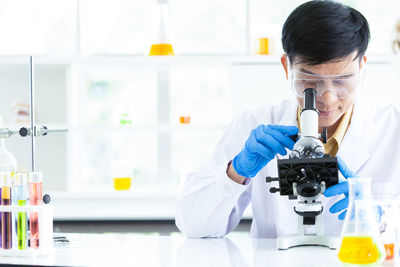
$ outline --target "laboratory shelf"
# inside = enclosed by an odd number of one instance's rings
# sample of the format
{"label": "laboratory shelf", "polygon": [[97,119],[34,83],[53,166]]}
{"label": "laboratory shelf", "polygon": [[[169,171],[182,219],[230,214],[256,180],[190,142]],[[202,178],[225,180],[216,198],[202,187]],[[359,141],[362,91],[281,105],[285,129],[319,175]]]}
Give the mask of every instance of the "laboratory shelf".
{"label": "laboratory shelf", "polygon": [[130,133],[151,131],[154,132],[172,132],[181,131],[188,132],[211,131],[222,131],[227,129],[228,125],[156,125],[152,126],[94,126],[73,126],[69,127],[69,130],[72,131],[76,130],[79,131],[91,132],[106,133]]}
{"label": "laboratory shelf", "polygon": [[[149,67],[151,68],[158,67],[162,68],[177,67],[189,67],[187,66],[198,67],[225,66],[234,65],[280,65],[280,54],[273,54],[271,55],[188,55],[166,56],[127,55],[102,55],[80,56],[76,55],[62,56],[40,55],[34,56],[34,62],[38,65],[50,65],[73,66],[83,68],[132,68],[145,68]],[[29,62],[28,55],[0,55],[0,66],[7,65],[28,65]],[[371,54],[366,57],[368,57],[368,62],[373,64],[392,63],[400,59],[392,54]]]}
{"label": "laboratory shelf", "polygon": [[[120,66],[124,67],[133,66],[168,66],[207,65],[220,65],[243,64],[275,64],[280,63],[280,56],[276,55],[260,56],[232,55],[204,55],[172,56],[156,56],[134,55],[110,55],[78,56],[74,55],[61,57],[57,56],[50,56],[38,55],[34,57],[35,63],[41,65],[75,65],[85,67],[92,67],[107,66],[116,67]],[[0,65],[25,64],[29,64],[28,56],[0,56]]]}

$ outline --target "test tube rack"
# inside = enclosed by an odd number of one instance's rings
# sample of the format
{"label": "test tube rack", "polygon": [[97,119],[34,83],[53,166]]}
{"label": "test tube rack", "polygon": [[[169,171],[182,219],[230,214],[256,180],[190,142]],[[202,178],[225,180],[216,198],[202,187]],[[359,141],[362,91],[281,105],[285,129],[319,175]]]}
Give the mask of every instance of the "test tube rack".
{"label": "test tube rack", "polygon": [[[15,218],[15,215],[19,212],[26,212],[29,219],[29,213],[34,212],[38,214],[39,234],[39,244],[38,248],[34,248],[27,246],[27,248],[22,250],[18,248],[17,240],[13,240],[18,236],[14,235],[12,237],[12,248],[8,249],[0,248],[0,257],[4,256],[21,257],[31,257],[45,255],[50,255],[54,253],[53,240],[53,219],[54,207],[49,204],[36,205],[38,206],[31,205],[19,206],[15,205],[3,206],[0,205],[0,212],[11,212],[12,218]],[[26,236],[29,240],[29,236],[28,232]],[[14,223],[11,227],[15,227]]]}

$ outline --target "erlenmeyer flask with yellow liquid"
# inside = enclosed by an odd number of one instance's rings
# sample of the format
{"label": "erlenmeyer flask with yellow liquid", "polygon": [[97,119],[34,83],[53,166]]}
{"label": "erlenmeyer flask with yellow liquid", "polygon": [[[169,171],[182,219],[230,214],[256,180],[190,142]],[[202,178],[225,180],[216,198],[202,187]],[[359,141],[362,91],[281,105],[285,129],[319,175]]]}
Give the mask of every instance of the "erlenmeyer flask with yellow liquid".
{"label": "erlenmeyer flask with yellow liquid", "polygon": [[357,178],[348,178],[349,188],[349,205],[343,226],[341,237],[341,244],[338,256],[343,263],[354,264],[371,264],[382,263],[385,259],[386,256],[385,249],[382,243],[374,209],[372,203],[371,182],[371,178]]}
{"label": "erlenmeyer flask with yellow liquid", "polygon": [[158,5],[159,11],[158,33],[155,41],[153,41],[149,54],[151,56],[173,56],[174,53],[170,38],[170,32],[168,12],[168,4],[167,0],[156,0]]}

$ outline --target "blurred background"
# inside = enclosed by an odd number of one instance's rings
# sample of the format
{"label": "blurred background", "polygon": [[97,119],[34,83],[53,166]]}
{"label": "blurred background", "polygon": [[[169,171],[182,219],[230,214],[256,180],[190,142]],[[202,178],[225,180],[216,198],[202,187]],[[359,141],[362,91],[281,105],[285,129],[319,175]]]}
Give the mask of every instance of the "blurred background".
{"label": "blurred background", "polygon": [[[45,192],[50,194],[55,208],[55,230],[78,232],[147,232],[159,234],[169,234],[177,231],[174,222],[174,200],[188,172],[200,168],[210,155],[214,146],[235,115],[247,109],[266,104],[272,104],[292,96],[280,62],[281,53],[280,33],[283,23],[294,8],[305,1],[283,0],[170,0],[165,4],[152,0],[116,0],[110,1],[88,0],[0,0],[0,113],[3,117],[5,127],[16,129],[29,124],[29,56],[33,54],[35,64],[36,124],[54,128],[68,128],[70,132],[37,138],[37,170],[43,171]],[[396,0],[339,1],[360,10],[370,23],[372,39],[367,53],[368,63],[362,93],[377,100],[400,105],[400,57],[395,46],[396,33],[395,25],[400,16],[400,2]],[[6,146],[17,158],[19,170],[30,170],[30,138],[13,137],[6,139]],[[151,47],[160,41],[160,10],[162,5],[169,8],[162,18],[169,30],[167,37],[175,56],[149,56]],[[242,223],[237,230],[248,232],[252,212],[247,209]]]}

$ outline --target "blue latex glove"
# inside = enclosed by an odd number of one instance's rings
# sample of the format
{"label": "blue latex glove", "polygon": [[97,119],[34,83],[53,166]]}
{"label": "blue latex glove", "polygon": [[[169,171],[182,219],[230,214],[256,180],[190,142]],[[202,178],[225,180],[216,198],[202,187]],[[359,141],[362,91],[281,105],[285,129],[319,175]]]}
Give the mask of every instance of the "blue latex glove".
{"label": "blue latex glove", "polygon": [[295,126],[267,125],[259,125],[258,127],[252,130],[249,137],[240,153],[233,159],[232,166],[239,175],[246,177],[253,177],[270,161],[279,153],[281,155],[287,155],[286,148],[293,149],[295,142],[288,136],[296,135],[299,129]]}
{"label": "blue latex glove", "polygon": [[[349,198],[348,194],[349,190],[348,182],[346,181],[332,186],[326,189],[327,190],[323,193],[327,197],[331,197],[337,195],[344,194],[345,198],[342,199],[337,202],[333,205],[332,206],[329,211],[333,213],[341,212],[338,217],[340,220],[344,220],[349,202]],[[337,157],[339,170],[346,179],[348,178],[357,177],[346,165],[340,157]]]}

